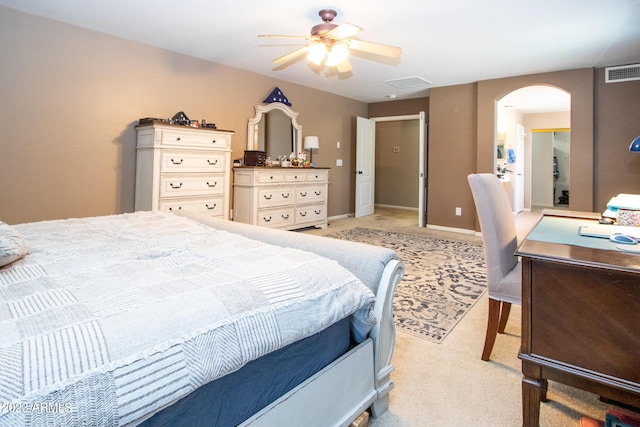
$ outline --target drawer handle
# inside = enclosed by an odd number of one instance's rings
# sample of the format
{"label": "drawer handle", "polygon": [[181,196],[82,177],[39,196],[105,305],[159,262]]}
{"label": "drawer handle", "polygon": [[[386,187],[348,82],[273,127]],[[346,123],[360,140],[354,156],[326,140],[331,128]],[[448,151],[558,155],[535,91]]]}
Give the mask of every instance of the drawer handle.
{"label": "drawer handle", "polygon": [[282,214],[282,218],[285,220],[289,219],[289,214]]}
{"label": "drawer handle", "polygon": [[215,138],[213,141],[212,139],[212,143],[215,144],[216,142]]}
{"label": "drawer handle", "polygon": [[264,195],[263,197],[267,200],[271,200],[273,196],[270,194],[268,195]]}
{"label": "drawer handle", "polygon": [[209,160],[207,160],[208,164],[213,166],[218,164],[218,160],[217,159],[213,161],[213,162]]}
{"label": "drawer handle", "polygon": [[[177,209],[177,210],[181,210],[181,206],[180,205]],[[169,210],[172,211],[173,209],[173,207],[169,207]]]}
{"label": "drawer handle", "polygon": [[302,197],[306,197],[307,193],[308,192],[300,192],[300,196]]}
{"label": "drawer handle", "polygon": [[272,180],[275,178],[272,176],[270,176],[270,179]]}
{"label": "drawer handle", "polygon": [[320,191],[315,191],[315,194],[316,196],[320,196],[322,192]]}
{"label": "drawer handle", "polygon": [[209,206],[209,204],[205,204],[206,208],[209,210],[214,210],[216,208],[217,204],[218,203],[214,204],[212,205],[214,206]]}
{"label": "drawer handle", "polygon": [[181,137],[177,137],[176,140],[176,141],[180,141],[181,139]]}
{"label": "drawer handle", "polygon": [[179,165],[183,163],[183,159],[181,159],[178,161],[177,161],[172,158],[171,161],[174,165]]}
{"label": "drawer handle", "polygon": [[300,216],[305,217],[307,216],[307,212],[306,211],[304,212],[300,212]]}
{"label": "drawer handle", "polygon": [[178,189],[182,187],[183,183],[179,183],[179,185],[177,185],[177,186],[172,183],[170,183],[171,188],[174,189]]}
{"label": "drawer handle", "polygon": [[215,182],[212,184],[211,184],[208,182],[206,182],[206,183],[209,188],[213,188],[217,186],[217,181]]}
{"label": "drawer handle", "polygon": [[282,193],[282,197],[285,199],[287,199],[290,195],[290,193]]}
{"label": "drawer handle", "polygon": [[267,219],[267,217],[263,217],[263,221],[266,222],[270,222],[272,218],[271,217],[270,215]]}
{"label": "drawer handle", "polygon": [[316,210],[314,211],[316,215],[320,215],[321,214],[321,210]]}

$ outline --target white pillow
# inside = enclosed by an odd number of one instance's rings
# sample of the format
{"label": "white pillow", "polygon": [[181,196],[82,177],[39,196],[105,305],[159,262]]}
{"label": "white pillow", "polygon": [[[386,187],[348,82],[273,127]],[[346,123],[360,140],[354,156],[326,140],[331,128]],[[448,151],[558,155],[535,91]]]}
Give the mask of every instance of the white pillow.
{"label": "white pillow", "polygon": [[0,222],[0,267],[7,265],[24,257],[28,253],[29,249],[26,242],[19,232],[9,225],[1,221]]}

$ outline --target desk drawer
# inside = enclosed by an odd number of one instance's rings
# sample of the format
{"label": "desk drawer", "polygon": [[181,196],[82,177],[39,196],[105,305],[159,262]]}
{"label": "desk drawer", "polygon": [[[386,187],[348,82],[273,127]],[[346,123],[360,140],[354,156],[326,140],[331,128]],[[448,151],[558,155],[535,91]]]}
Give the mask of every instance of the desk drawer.
{"label": "desk drawer", "polygon": [[640,325],[640,290],[637,273],[601,269],[584,266],[531,260],[533,282],[530,295],[531,307],[530,311],[531,353],[564,367],[569,366],[576,371],[603,374],[610,378],[618,378],[640,385],[640,366],[637,361],[640,350],[640,332],[636,325]]}

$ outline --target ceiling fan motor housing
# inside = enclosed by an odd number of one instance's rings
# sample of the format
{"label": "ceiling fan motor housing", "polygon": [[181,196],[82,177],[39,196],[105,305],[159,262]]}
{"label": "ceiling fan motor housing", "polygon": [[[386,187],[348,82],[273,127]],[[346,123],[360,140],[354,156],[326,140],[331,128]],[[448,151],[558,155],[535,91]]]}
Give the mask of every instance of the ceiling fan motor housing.
{"label": "ceiling fan motor housing", "polygon": [[324,9],[319,12],[319,15],[324,23],[313,26],[311,30],[311,35],[313,36],[322,37],[323,35],[337,27],[337,25],[332,23],[333,19],[337,16],[337,11],[329,9]]}

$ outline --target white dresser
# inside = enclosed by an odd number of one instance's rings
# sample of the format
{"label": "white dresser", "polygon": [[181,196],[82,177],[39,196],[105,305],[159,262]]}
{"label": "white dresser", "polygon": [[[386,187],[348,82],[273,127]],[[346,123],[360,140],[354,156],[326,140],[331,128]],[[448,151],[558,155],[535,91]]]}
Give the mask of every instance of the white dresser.
{"label": "white dresser", "polygon": [[226,131],[155,123],[137,126],[137,158],[135,204],[135,210],[158,210],[167,212],[184,211],[208,213],[212,216],[228,219],[230,198],[230,159],[232,131]]}
{"label": "white dresser", "polygon": [[240,222],[256,225],[282,229],[294,229],[314,226],[323,228],[327,226],[328,174],[329,168],[291,168],[269,167],[238,167],[233,169],[234,173],[234,199],[233,220]]}

